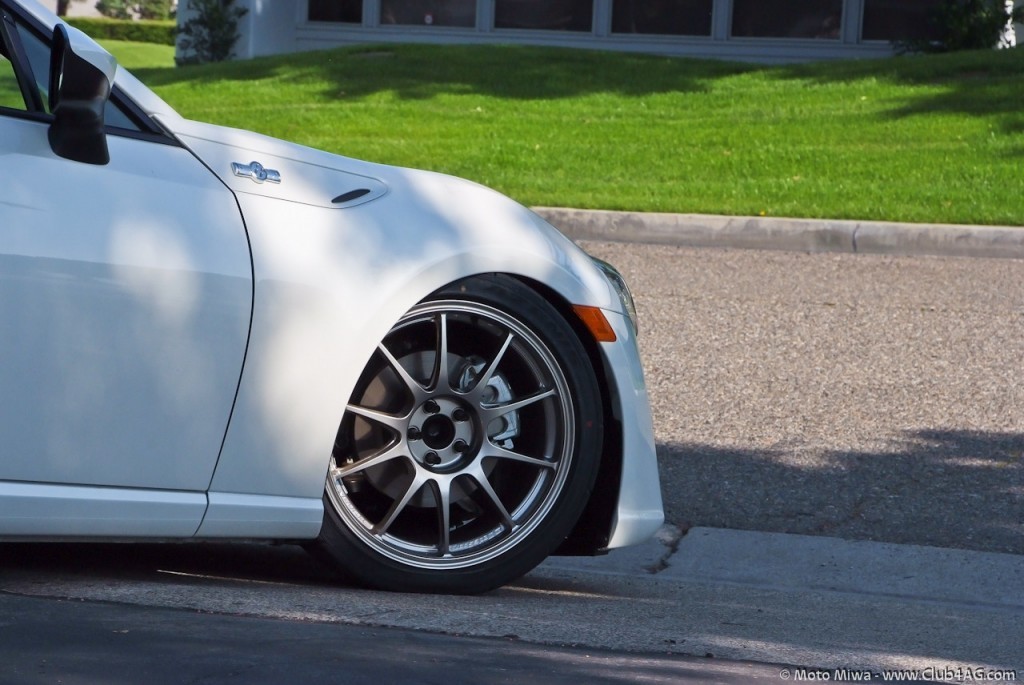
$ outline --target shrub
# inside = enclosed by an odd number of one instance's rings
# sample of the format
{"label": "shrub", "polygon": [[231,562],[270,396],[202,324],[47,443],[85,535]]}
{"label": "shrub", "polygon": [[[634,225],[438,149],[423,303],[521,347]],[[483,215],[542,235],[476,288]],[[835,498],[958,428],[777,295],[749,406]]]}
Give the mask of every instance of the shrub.
{"label": "shrub", "polygon": [[998,45],[1005,29],[1010,21],[1021,22],[1024,18],[1024,8],[1008,9],[1005,0],[943,0],[929,15],[929,38],[898,41],[894,44],[899,52],[949,52],[961,50],[989,49]]}
{"label": "shrub", "polygon": [[115,20],[111,19],[75,17],[64,17],[67,23],[83,31],[95,39],[110,39],[169,45],[174,45],[177,32],[177,28],[174,21]]}
{"label": "shrub", "polygon": [[189,12],[188,17],[180,29],[179,56],[175,58],[178,64],[202,63],[223,61],[233,56],[234,46],[240,36],[238,28],[239,21],[249,10],[235,6],[235,0],[189,0],[187,7]]}

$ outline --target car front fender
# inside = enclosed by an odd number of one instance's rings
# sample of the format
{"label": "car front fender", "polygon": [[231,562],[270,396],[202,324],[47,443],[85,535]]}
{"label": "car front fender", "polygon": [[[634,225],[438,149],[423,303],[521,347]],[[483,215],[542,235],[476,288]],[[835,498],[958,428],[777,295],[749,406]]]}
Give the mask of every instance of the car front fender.
{"label": "car front fender", "polygon": [[440,175],[408,173],[413,180],[390,184],[387,197],[347,209],[331,209],[252,194],[237,194],[251,243],[254,274],[254,304],[251,334],[236,405],[211,491],[297,497],[320,497],[335,435],[352,388],[379,341],[408,309],[442,286],[476,274],[500,272],[542,282],[569,302],[616,310],[619,304],[607,281],[580,250],[530,212],[493,192]]}
{"label": "car front fender", "polygon": [[[320,521],[310,504],[320,501],[336,433],[352,390],[379,341],[412,306],[446,285],[477,274],[502,273],[539,283],[565,303],[599,307],[614,315],[624,315],[621,299],[602,273],[582,250],[530,210],[483,186],[441,174],[385,166],[340,157],[245,132],[179,120],[179,139],[234,191],[246,223],[253,260],[254,286],[252,327],[238,397],[210,491],[211,507],[199,535],[245,536],[247,518],[260,519],[245,512],[246,502],[275,509],[290,508],[291,515],[306,522],[293,528],[295,537],[314,536]],[[635,430],[652,441],[649,419]],[[632,386],[637,379],[614,378]]]}

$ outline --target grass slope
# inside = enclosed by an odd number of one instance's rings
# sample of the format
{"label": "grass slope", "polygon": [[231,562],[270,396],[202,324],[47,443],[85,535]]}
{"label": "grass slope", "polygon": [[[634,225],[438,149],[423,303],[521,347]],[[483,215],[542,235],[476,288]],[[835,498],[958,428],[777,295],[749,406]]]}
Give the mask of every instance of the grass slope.
{"label": "grass slope", "polygon": [[584,51],[522,47],[404,46],[351,48],[180,69],[141,63],[133,71],[187,117],[258,131],[349,156],[452,173],[495,187],[527,204],[593,208],[963,223],[1024,224],[1024,49],[774,67]]}
{"label": "grass slope", "polygon": [[174,68],[174,47],[150,43],[116,40],[101,40],[102,45],[116,57],[119,63],[134,72],[141,69]]}

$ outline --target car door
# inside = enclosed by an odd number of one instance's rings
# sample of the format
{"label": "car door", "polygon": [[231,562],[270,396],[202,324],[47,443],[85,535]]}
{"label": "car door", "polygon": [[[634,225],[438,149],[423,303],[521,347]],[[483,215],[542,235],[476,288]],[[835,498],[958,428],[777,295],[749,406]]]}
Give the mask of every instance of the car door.
{"label": "car door", "polygon": [[[4,12],[4,48],[0,57],[0,486],[0,534],[132,534],[189,535],[197,529],[205,507],[205,495],[217,461],[239,381],[251,317],[252,271],[245,229],[233,194],[189,152],[161,133],[125,101],[107,103],[109,164],[89,164],[61,158],[51,150],[45,88],[49,37],[26,18]],[[147,528],[146,519],[175,519],[161,528]]]}

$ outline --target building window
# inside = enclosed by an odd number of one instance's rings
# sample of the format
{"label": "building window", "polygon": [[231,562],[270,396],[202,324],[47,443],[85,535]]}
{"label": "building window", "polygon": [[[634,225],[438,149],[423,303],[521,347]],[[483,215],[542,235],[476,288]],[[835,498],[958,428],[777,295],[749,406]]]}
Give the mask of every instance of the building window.
{"label": "building window", "polygon": [[621,33],[711,36],[711,32],[713,0],[614,0],[612,14],[612,33]]}
{"label": "building window", "polygon": [[362,10],[363,0],[309,0],[308,21],[315,21],[355,23],[362,23]]}
{"label": "building window", "polygon": [[381,0],[380,24],[425,25],[465,27],[474,27],[476,23],[476,0]]}
{"label": "building window", "polygon": [[732,23],[732,36],[743,37],[800,38],[838,39],[840,34],[843,0],[734,0]]}
{"label": "building window", "polygon": [[562,30],[592,32],[593,20],[593,0],[495,0],[495,28]]}
{"label": "building window", "polygon": [[935,28],[929,20],[930,13],[940,5],[940,0],[865,0],[862,36],[864,40],[882,40],[886,41],[923,39],[934,38]]}

